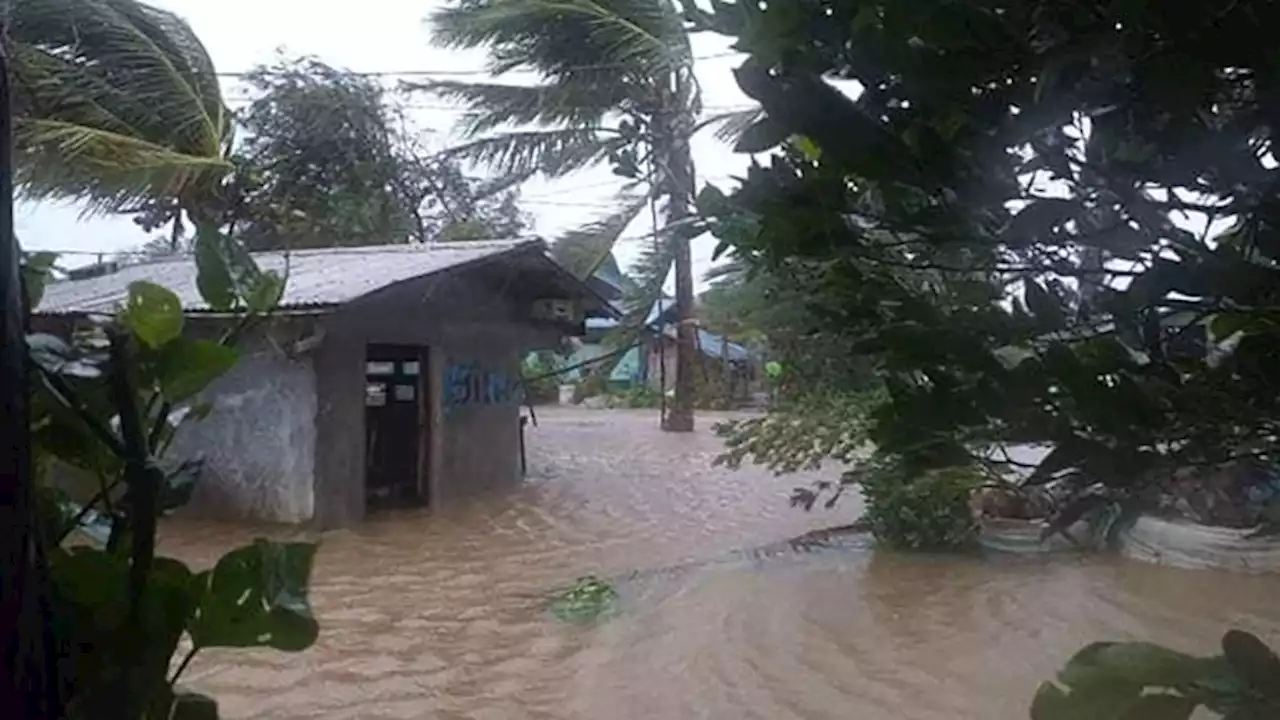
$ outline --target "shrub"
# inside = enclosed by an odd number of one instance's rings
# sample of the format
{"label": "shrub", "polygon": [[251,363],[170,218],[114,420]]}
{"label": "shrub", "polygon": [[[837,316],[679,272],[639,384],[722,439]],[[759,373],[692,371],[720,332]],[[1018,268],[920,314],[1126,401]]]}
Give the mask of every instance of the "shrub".
{"label": "shrub", "polygon": [[526,401],[530,404],[540,404],[553,402],[557,399],[560,376],[551,374],[555,369],[552,360],[539,353],[528,356],[525,360],[522,367],[522,375]]}
{"label": "shrub", "polygon": [[601,395],[606,393],[608,389],[606,376],[596,373],[592,373],[584,376],[575,387],[573,398],[575,404],[580,403],[587,398]]}
{"label": "shrub", "polygon": [[970,508],[970,498],[985,479],[980,473],[968,467],[954,467],[931,470],[918,474],[910,474],[896,463],[875,462],[867,471],[846,473],[846,483],[856,482],[865,501],[865,519],[877,540],[899,549],[933,551],[961,549],[971,545],[977,538],[978,526]]}
{"label": "shrub", "polygon": [[726,451],[715,459],[716,464],[736,469],[746,460],[765,466],[779,474],[817,468],[827,459],[848,464],[866,455],[868,445],[867,426],[870,415],[887,398],[882,389],[854,393],[811,394],[801,397],[762,416],[718,423],[713,430],[725,441]]}

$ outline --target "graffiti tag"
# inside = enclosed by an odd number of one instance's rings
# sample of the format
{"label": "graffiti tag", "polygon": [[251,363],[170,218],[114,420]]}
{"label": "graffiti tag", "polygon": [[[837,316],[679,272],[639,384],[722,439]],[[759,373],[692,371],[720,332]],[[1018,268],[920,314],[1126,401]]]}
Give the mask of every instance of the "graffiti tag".
{"label": "graffiti tag", "polygon": [[484,369],[476,363],[454,363],[447,368],[445,379],[444,405],[448,408],[472,405],[501,405],[520,401],[520,383],[503,372]]}

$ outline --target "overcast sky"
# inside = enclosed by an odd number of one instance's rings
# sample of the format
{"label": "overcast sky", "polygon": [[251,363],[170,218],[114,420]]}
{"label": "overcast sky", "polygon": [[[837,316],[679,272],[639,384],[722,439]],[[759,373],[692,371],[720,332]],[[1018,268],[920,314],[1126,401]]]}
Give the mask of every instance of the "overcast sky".
{"label": "overcast sky", "polygon": [[[179,13],[190,23],[207,48],[220,72],[239,72],[273,59],[279,49],[293,55],[313,55],[332,65],[362,72],[474,71],[483,69],[483,54],[446,51],[432,46],[424,19],[442,0],[367,0],[351,6],[319,5],[301,0],[149,0],[153,4]],[[27,203],[17,208],[16,227],[24,248],[108,253],[140,247],[149,237],[126,217],[80,219],[76,206]],[[620,182],[604,166],[553,182],[533,181],[524,186],[521,206],[535,218],[534,231],[548,238],[607,212]],[[749,107],[751,102],[739,90],[731,74],[739,59],[728,51],[729,39],[707,35],[694,37],[695,55],[700,58],[697,70],[708,112]],[[748,165],[748,158],[734,153],[707,133],[693,142],[700,185],[707,182],[725,185]],[[431,136],[434,146],[442,148],[458,139],[449,132],[459,113],[437,99],[424,96],[411,102],[416,119]],[[698,278],[708,268],[715,241],[704,238],[694,241],[695,274]],[[232,107],[244,106],[244,93],[232,79],[224,80],[223,92]],[[625,265],[635,256],[641,240],[622,243],[617,254]],[[637,222],[624,236],[640,236],[650,231],[648,223]],[[65,257],[68,266],[94,260],[91,254]],[[334,12],[335,7],[345,7],[348,12]]]}

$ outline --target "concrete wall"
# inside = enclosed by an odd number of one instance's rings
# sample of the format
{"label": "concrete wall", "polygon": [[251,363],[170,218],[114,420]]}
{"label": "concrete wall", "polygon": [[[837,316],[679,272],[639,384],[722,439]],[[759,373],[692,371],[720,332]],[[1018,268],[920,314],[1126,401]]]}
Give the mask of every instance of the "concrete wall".
{"label": "concrete wall", "polygon": [[[456,276],[418,280],[399,284],[341,308],[324,320],[325,337],[314,358],[318,381],[316,468],[316,522],[323,527],[337,527],[359,521],[365,515],[364,478],[365,469],[364,422],[365,349],[368,344],[418,345],[427,347],[427,440],[423,471],[429,503],[437,510],[471,494],[519,482],[519,401],[512,386],[505,395],[497,389],[504,377],[508,384],[518,378],[519,361],[527,349],[554,346],[560,331],[532,327],[520,317],[521,301],[503,292],[504,283],[463,273]],[[483,386],[470,393],[457,388],[464,376],[479,380]]]}
{"label": "concrete wall", "polygon": [[204,469],[190,504],[181,512],[208,517],[295,523],[310,521],[313,515],[317,396],[315,374],[309,356],[287,356],[289,327],[278,326],[245,342],[240,361],[231,371],[213,383],[199,399],[214,406],[207,418],[181,426],[166,458],[204,457]]}
{"label": "concrete wall", "polygon": [[436,498],[443,504],[476,493],[512,485],[521,481],[519,461],[519,410],[521,399],[518,386],[521,346],[500,330],[473,329],[447,332],[442,348],[445,368],[442,392],[442,419],[439,476],[433,484]]}

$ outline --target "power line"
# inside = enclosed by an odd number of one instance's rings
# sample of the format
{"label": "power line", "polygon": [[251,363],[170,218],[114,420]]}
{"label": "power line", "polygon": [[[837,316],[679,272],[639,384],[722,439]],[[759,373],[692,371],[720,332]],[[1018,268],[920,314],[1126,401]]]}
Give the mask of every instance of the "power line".
{"label": "power line", "polygon": [[[489,70],[414,70],[392,71],[345,71],[346,74],[364,77],[415,77],[436,75],[468,77],[481,76],[497,77],[508,74],[543,74],[541,70],[517,68],[497,75]],[[257,75],[282,75],[294,72],[289,70],[277,71],[264,68],[256,71],[238,71],[216,72],[217,77],[241,78]],[[634,63],[616,62],[610,63],[591,64],[559,68],[560,73],[566,72],[630,67]],[[694,56],[693,61],[703,61],[739,56],[743,53],[729,51],[705,56]]]}
{"label": "power line", "polygon": [[[425,110],[461,113],[474,112],[469,108],[456,105],[427,103],[408,103],[397,106],[404,109]],[[753,109],[758,106],[751,104],[713,104],[703,106],[703,112],[730,112]],[[229,104],[236,103],[250,104],[261,98],[247,95],[236,97],[224,97],[224,101]]]}

